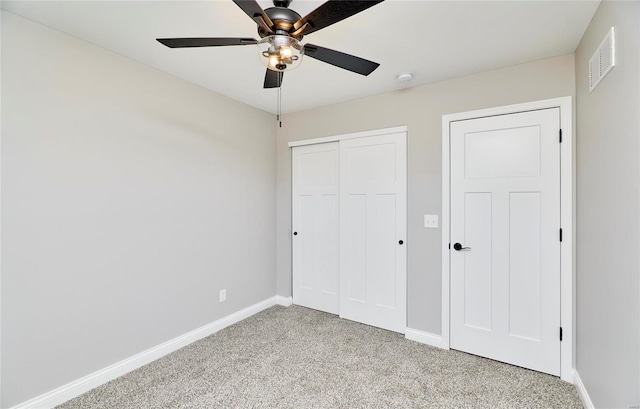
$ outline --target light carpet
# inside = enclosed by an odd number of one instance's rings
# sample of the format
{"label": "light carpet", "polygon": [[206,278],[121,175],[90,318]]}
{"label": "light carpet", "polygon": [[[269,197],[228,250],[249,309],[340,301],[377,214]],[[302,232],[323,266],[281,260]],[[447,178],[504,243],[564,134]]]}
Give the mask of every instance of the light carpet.
{"label": "light carpet", "polygon": [[397,408],[582,408],[576,389],[559,378],[456,351],[446,351],[407,340],[400,334],[341,319],[333,315],[297,306],[285,307],[275,306],[177,351],[63,404],[60,408]]}

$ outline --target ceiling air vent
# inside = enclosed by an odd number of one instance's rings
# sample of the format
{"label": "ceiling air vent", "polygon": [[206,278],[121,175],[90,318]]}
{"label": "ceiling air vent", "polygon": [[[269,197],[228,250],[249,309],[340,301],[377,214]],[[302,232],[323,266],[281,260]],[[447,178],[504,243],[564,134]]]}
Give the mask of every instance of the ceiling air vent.
{"label": "ceiling air vent", "polygon": [[615,46],[614,27],[611,28],[602,42],[589,61],[589,84],[590,92],[596,87],[605,76],[615,65]]}

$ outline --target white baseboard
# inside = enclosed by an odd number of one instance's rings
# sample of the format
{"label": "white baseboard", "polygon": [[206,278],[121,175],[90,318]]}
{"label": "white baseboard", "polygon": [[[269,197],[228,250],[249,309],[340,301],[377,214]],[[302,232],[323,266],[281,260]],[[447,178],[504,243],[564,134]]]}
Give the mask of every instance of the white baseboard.
{"label": "white baseboard", "polygon": [[442,337],[439,335],[433,334],[426,332],[409,328],[406,328],[405,334],[405,338],[414,341],[439,348],[443,348],[442,341]]}
{"label": "white baseboard", "polygon": [[286,297],[277,295],[275,298],[276,298],[276,304],[279,305],[286,307],[288,307],[292,305],[293,304],[292,297]]}
{"label": "white baseboard", "polygon": [[13,407],[12,409],[51,408],[67,401],[103,384],[145,365],[183,347],[236,323],[277,304],[284,305],[285,297],[274,296],[244,309],[182,335],[121,361],[27,401]]}
{"label": "white baseboard", "polygon": [[582,401],[583,405],[586,409],[594,409],[595,407],[577,371],[578,370],[574,370],[574,384]]}

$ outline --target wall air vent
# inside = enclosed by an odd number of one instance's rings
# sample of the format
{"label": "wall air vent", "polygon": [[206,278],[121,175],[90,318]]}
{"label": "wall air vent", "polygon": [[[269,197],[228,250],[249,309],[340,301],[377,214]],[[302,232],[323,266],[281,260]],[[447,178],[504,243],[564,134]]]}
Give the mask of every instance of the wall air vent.
{"label": "wall air vent", "polygon": [[589,61],[589,85],[590,93],[598,85],[605,76],[615,65],[615,44],[614,27],[611,28],[602,42]]}

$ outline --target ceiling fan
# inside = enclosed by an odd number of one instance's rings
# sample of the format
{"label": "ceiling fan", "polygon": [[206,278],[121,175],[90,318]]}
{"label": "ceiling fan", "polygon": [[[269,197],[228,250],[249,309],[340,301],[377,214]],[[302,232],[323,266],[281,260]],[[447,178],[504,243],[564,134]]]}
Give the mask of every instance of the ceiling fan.
{"label": "ceiling fan", "polygon": [[160,38],[156,40],[170,48],[229,46],[250,45],[257,44],[260,49],[260,59],[267,68],[264,81],[264,88],[277,88],[281,86],[284,72],[296,68],[304,55],[365,76],[374,71],[380,64],[365,59],[313,44],[301,44],[302,36],[307,35],[359,13],[383,1],[384,0],[329,0],[304,17],[288,7],[291,0],[273,0],[274,6],[263,10],[255,0],[233,0],[257,25],[260,41],[253,38]]}

